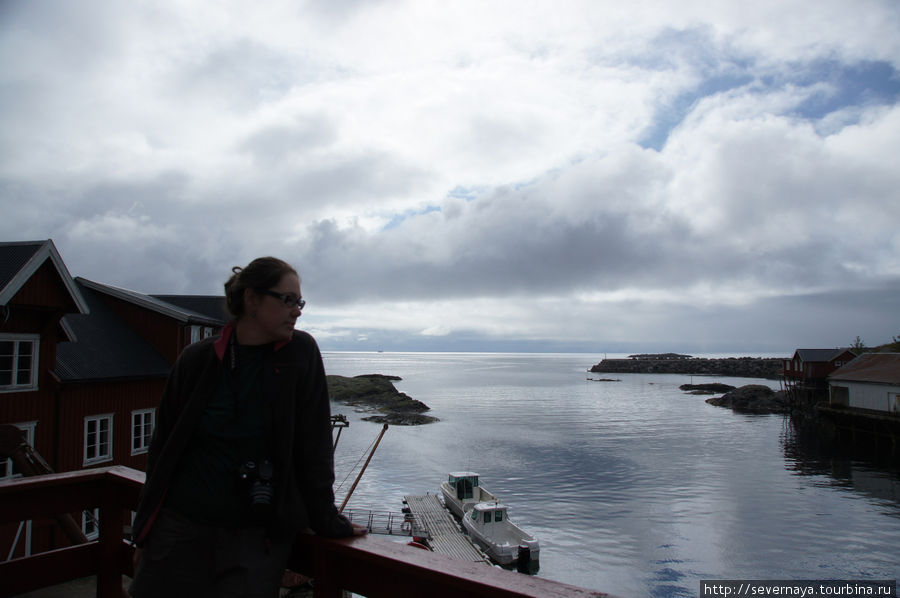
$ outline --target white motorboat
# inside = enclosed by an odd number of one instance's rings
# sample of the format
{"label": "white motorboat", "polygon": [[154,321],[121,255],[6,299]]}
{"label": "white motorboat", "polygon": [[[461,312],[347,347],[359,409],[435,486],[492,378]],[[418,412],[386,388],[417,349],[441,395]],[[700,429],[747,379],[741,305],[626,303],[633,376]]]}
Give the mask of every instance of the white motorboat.
{"label": "white motorboat", "polygon": [[463,519],[466,512],[479,502],[493,502],[499,499],[479,484],[479,474],[471,472],[454,472],[449,474],[448,480],[441,483],[441,489],[446,507],[458,518]]}
{"label": "white motorboat", "polygon": [[506,506],[498,502],[479,502],[471,507],[462,521],[463,526],[473,540],[492,560],[501,565],[515,565],[519,571],[536,572],[539,566],[539,544],[536,538],[526,532],[510,521]]}

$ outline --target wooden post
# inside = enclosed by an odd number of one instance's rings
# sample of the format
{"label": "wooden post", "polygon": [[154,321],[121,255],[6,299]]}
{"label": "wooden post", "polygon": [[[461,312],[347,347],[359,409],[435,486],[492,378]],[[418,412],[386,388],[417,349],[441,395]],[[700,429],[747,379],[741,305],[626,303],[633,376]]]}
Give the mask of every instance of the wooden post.
{"label": "wooden post", "polygon": [[124,545],[122,539],[122,508],[116,501],[114,488],[110,487],[102,493],[99,509],[99,550],[97,554],[97,581],[96,592],[97,598],[121,598],[128,596],[123,587],[121,569],[122,557],[121,552]]}
{"label": "wooden post", "polygon": [[359,482],[382,438],[388,429],[389,425],[385,423],[382,430],[375,443],[365,463],[346,496],[339,509],[339,513],[342,512]]}

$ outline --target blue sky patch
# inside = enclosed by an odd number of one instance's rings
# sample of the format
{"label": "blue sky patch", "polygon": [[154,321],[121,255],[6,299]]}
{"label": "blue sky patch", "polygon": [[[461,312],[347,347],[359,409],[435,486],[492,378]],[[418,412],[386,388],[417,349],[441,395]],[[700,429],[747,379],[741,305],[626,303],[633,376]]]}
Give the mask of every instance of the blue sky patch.
{"label": "blue sky patch", "polygon": [[832,61],[814,63],[791,82],[798,85],[808,86],[824,83],[830,88],[828,92],[823,91],[812,94],[805,102],[796,107],[794,114],[805,119],[818,120],[833,112],[852,106],[890,105],[896,103],[900,95],[900,74],[889,63],[881,61],[869,61],[851,65],[845,65]]}
{"label": "blue sky patch", "polygon": [[386,231],[397,227],[409,218],[442,210],[439,206],[430,205],[420,210],[410,210],[394,215],[392,219],[381,230]]}
{"label": "blue sky patch", "polygon": [[[900,99],[900,73],[889,63],[882,61],[867,61],[849,65],[831,60],[821,60],[806,64],[799,63],[790,65],[785,72],[759,77],[755,81],[754,90],[759,93],[778,90],[790,85],[802,88],[819,87],[787,114],[803,119],[817,121],[837,111],[854,106],[892,105]],[[754,77],[748,74],[730,74],[712,76],[693,89],[678,96],[671,102],[658,109],[655,120],[639,143],[642,147],[661,150],[671,133],[687,116],[698,102],[705,97],[754,83]]]}
{"label": "blue sky patch", "polygon": [[717,94],[749,84],[754,80],[750,75],[737,75],[730,74],[711,77],[705,80],[695,88],[679,95],[669,104],[658,108],[655,121],[646,134],[639,142],[642,147],[659,151],[665,144],[672,130],[678,126],[690,112],[699,100],[705,97]]}

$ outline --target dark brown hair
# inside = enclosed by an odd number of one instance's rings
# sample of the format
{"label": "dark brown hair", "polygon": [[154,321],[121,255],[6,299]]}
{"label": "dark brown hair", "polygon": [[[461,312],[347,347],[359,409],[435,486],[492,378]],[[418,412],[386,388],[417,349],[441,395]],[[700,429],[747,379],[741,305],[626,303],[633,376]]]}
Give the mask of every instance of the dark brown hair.
{"label": "dark brown hair", "polygon": [[277,285],[286,274],[294,274],[299,276],[294,268],[284,261],[274,257],[261,257],[254,260],[244,268],[236,267],[232,268],[233,274],[224,285],[227,311],[234,321],[245,315],[244,290],[249,289],[254,290],[271,288]]}

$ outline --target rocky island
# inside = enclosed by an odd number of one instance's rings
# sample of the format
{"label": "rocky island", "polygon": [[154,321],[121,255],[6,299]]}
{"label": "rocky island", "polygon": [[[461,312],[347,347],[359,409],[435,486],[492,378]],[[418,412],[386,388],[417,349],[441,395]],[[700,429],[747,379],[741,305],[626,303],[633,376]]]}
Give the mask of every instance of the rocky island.
{"label": "rocky island", "polygon": [[362,418],[363,420],[394,425],[419,425],[440,421],[435,417],[422,414],[430,409],[427,405],[397,390],[392,381],[400,380],[400,377],[377,374],[369,374],[352,377],[333,375],[326,375],[331,400],[353,406],[365,411],[377,412],[378,414]]}
{"label": "rocky island", "polygon": [[632,355],[627,359],[605,359],[589,369],[592,373],[662,373],[701,375],[711,375],[756,378],[779,379],[785,358],[742,357],[720,358],[699,358],[688,355],[670,354],[650,354]]}

